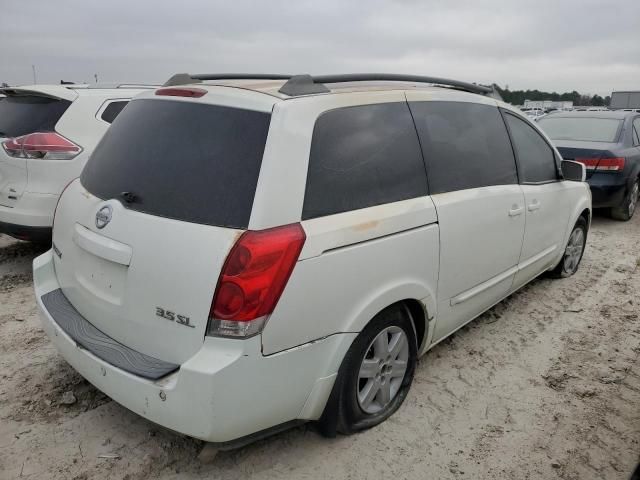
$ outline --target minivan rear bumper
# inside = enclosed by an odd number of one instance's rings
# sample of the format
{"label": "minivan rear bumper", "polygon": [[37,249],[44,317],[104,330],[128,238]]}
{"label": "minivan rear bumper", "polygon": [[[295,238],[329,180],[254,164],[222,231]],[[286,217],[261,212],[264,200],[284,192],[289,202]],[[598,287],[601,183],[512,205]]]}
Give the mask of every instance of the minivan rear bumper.
{"label": "minivan rear bumper", "polygon": [[97,388],[127,408],[153,422],[178,432],[207,441],[228,444],[288,422],[318,419],[322,413],[335,379],[341,361],[356,335],[352,333],[338,334],[268,356],[261,355],[261,337],[239,340],[206,337],[200,350],[191,358],[181,365],[179,370],[157,380],[150,380],[127,372],[99,358],[79,345],[57,324],[41,300],[44,295],[60,288],[54,270],[52,250],[34,259],[34,284],[37,303],[44,330],[68,363]]}

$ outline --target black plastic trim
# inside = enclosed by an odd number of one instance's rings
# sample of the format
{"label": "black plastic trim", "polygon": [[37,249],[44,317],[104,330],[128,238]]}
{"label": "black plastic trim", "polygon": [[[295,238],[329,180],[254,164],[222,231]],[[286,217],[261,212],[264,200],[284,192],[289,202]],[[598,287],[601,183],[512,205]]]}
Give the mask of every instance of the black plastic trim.
{"label": "black plastic trim", "polygon": [[313,81],[319,83],[335,83],[365,81],[394,81],[411,82],[450,86],[463,90],[484,95],[493,93],[493,89],[489,87],[474,84],[461,81],[436,77],[416,75],[395,74],[381,73],[367,73],[363,74],[347,74],[327,75],[313,76]]}
{"label": "black plastic trim", "polygon": [[39,227],[19,225],[5,222],[0,222],[0,234],[5,234],[20,240],[29,241],[39,243],[47,244],[51,242],[52,234],[52,227]]}
{"label": "black plastic trim", "polygon": [[289,96],[295,96],[311,94],[325,93],[329,93],[330,91],[326,86],[321,83],[316,83],[311,75],[297,75],[290,78],[279,90],[279,92]]}
{"label": "black plastic trim", "polygon": [[152,380],[156,380],[179,369],[179,365],[163,361],[136,351],[118,342],[99,330],[90,323],[76,310],[63,293],[61,289],[56,289],[42,296],[41,299],[48,312],[60,328],[80,346],[87,350],[97,357],[116,367],[132,374]]}

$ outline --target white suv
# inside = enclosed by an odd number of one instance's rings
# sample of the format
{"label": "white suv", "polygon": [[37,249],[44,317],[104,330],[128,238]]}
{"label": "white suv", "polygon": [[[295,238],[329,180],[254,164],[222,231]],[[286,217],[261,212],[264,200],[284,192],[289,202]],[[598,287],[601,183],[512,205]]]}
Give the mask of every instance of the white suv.
{"label": "white suv", "polygon": [[44,328],[65,359],[94,385],[131,410],[159,424],[194,437],[233,446],[301,421],[318,420],[325,434],[350,433],[376,425],[396,411],[408,393],[418,356],[544,271],[567,277],[576,271],[584,249],[592,204],[582,165],[563,161],[543,133],[515,108],[486,96],[484,87],[432,78],[376,75],[277,78],[256,75],[254,80],[223,80],[232,76],[181,76],[156,91],[140,95],[122,112],[95,150],[81,177],[66,188],[57,207],[52,250],[34,260],[35,290]]}
{"label": "white suv", "polygon": [[7,96],[0,103],[0,211],[0,233],[5,233],[20,239],[42,242],[50,241],[53,215],[60,193],[71,180],[79,176],[89,155],[112,121],[133,96],[151,87],[131,85],[112,86],[62,85],[36,85],[21,87],[11,87],[0,89]]}

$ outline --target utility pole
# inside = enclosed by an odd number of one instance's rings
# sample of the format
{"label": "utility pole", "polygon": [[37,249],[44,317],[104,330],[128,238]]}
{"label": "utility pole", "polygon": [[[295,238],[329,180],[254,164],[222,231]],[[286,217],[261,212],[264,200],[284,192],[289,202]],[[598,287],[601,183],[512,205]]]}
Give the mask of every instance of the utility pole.
{"label": "utility pole", "polygon": [[36,68],[35,65],[32,65],[33,79],[33,84],[37,84]]}

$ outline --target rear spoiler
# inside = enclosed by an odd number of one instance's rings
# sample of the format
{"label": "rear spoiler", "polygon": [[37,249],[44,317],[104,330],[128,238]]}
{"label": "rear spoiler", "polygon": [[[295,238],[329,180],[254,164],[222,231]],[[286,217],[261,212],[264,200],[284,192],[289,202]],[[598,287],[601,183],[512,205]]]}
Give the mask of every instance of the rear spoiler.
{"label": "rear spoiler", "polygon": [[48,98],[56,100],[62,100],[73,101],[79,95],[72,90],[59,86],[39,86],[37,87],[8,87],[0,88],[0,94],[6,95],[7,97],[18,96],[36,96]]}

